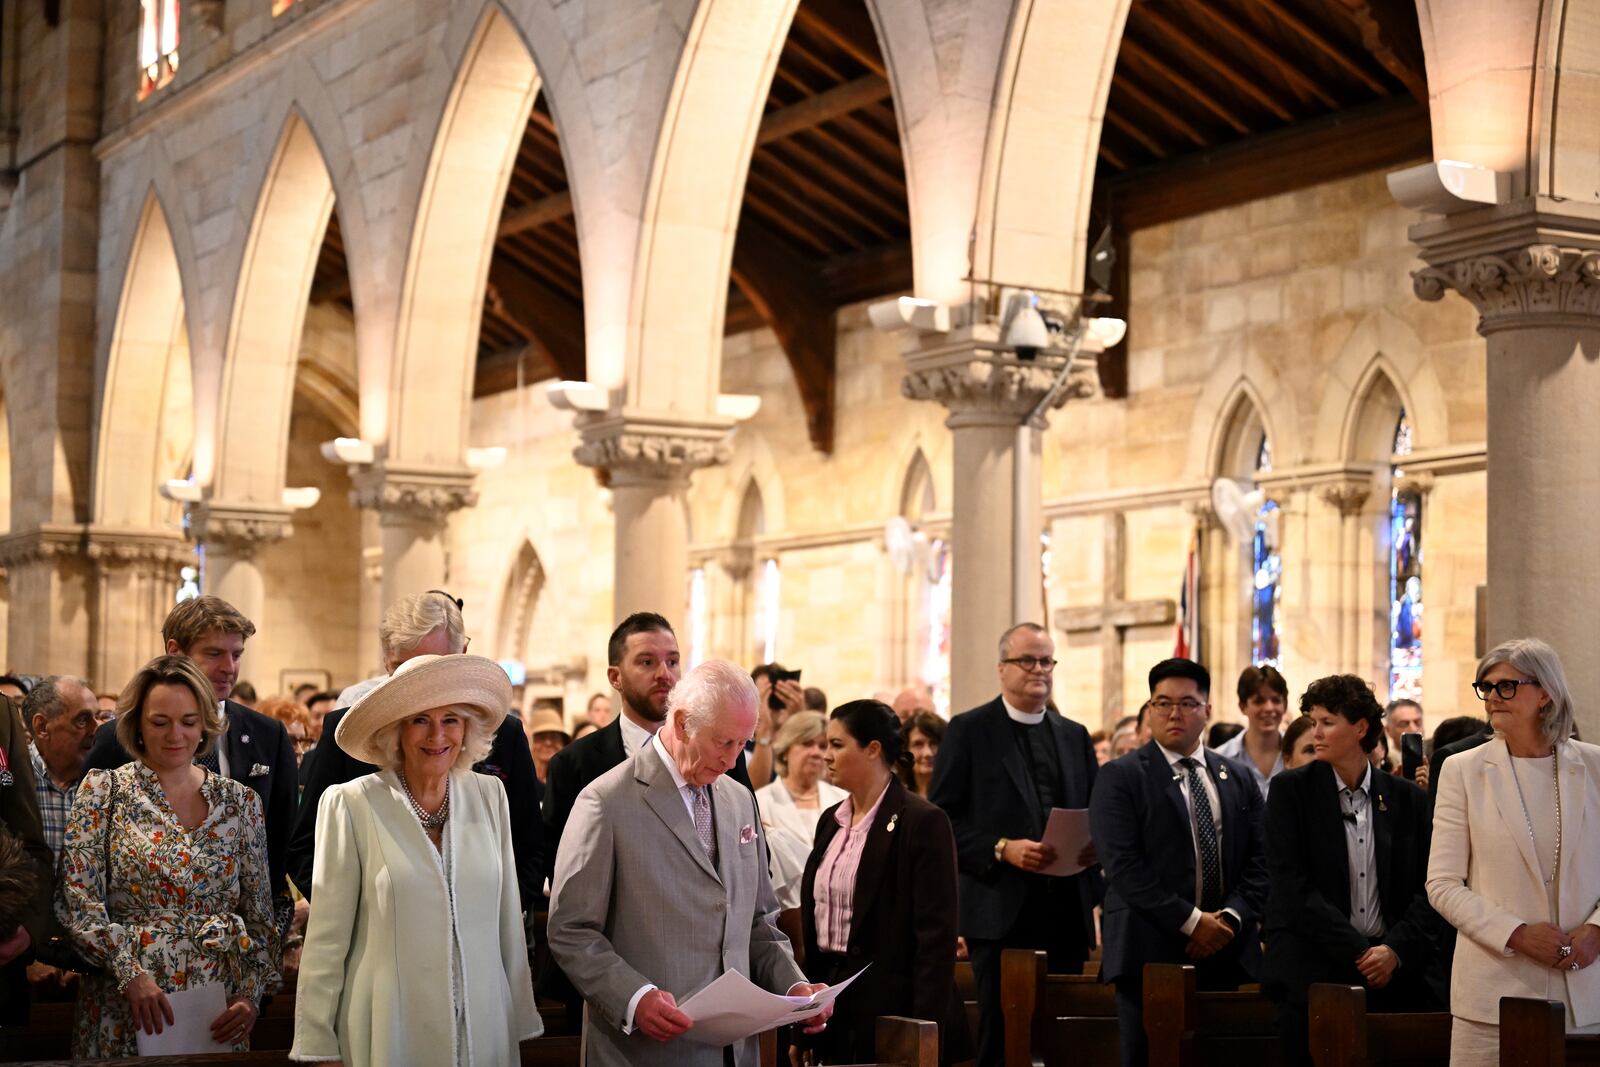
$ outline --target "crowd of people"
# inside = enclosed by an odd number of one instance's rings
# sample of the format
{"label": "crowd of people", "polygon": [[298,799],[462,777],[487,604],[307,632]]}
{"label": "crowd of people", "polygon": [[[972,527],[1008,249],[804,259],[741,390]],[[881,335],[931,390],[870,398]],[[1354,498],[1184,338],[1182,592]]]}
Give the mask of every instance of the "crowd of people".
{"label": "crowd of people", "polygon": [[[387,673],[336,694],[314,688],[242,703],[238,673],[254,624],[215,596],[179,602],[162,625],[163,651],[112,697],[82,678],[0,676],[0,1025],[26,1021],[29,999],[75,997],[74,1056],[130,1056],[210,991],[212,1048],[245,1050],[265,1000],[295,982],[294,1060],[348,1064],[513,1064],[518,1043],[545,1031],[534,993],[584,1020],[585,1063],[756,1065],[754,1037],[723,1047],[694,1041],[682,1001],[731,969],[771,992],[806,997],[859,974],[840,998],[785,1030],[793,1063],[871,1062],[876,1019],[898,1014],[938,1022],[941,1062],[1003,1062],[1000,957],[1010,947],[1045,951],[1052,972],[1081,972],[1092,959],[1115,990],[1121,1062],[1146,1063],[1142,984],[1147,963],[1191,963],[1202,990],[1257,984],[1277,1003],[1284,1061],[1309,1064],[1307,992],[1319,981],[1365,986],[1370,1011],[1451,1011],[1451,1063],[1498,1063],[1498,998],[1518,994],[1562,1003],[1570,1032],[1600,1032],[1600,851],[1580,847],[1600,800],[1600,748],[1578,741],[1560,658],[1538,639],[1508,641],[1482,658],[1472,686],[1487,715],[1446,719],[1425,742],[1422,705],[1402,699],[1381,707],[1368,682],[1348,674],[1313,680],[1296,699],[1274,666],[1247,667],[1234,690],[1243,725],[1214,722],[1210,672],[1192,659],[1167,659],[1149,669],[1149,701],[1108,732],[1092,734],[1054,709],[1055,647],[1046,629],[1024,622],[998,636],[996,697],[945,722],[924,686],[837,704],[776,662],[747,669],[716,659],[684,671],[672,623],[650,612],[625,618],[607,643],[607,683],[571,724],[555,706],[515,709],[511,681],[496,662],[469,654],[461,601],[434,589],[392,604],[379,629]],[[1064,852],[1050,829],[1055,810],[1087,811],[1088,837]],[[959,958],[970,959],[979,1006],[973,1034],[954,982]],[[535,973],[533,932],[543,912],[548,954]]]}

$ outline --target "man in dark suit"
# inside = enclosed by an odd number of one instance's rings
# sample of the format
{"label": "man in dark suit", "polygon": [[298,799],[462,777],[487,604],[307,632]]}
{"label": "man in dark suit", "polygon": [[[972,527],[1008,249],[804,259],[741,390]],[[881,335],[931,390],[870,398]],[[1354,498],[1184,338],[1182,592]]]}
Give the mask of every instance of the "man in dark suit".
{"label": "man in dark suit", "polygon": [[[959,928],[967,943],[977,987],[979,1009],[978,1062],[982,1067],[1001,1064],[1005,1050],[1000,994],[1000,956],[1005,948],[1045,949],[1052,973],[1078,973],[1094,942],[1092,912],[1098,896],[1098,872],[1092,869],[1064,878],[1038,873],[1057,859],[1054,850],[1041,842],[1051,808],[1087,808],[1098,765],[1086,729],[1048,709],[1055,661],[1053,642],[1044,627],[1025,622],[1008,630],[1000,639],[998,670],[1001,696],[952,720],[938,752],[928,798],[948,814],[956,837],[959,872]],[[1075,859],[1086,865],[1094,864],[1093,848]]]}
{"label": "man in dark suit", "polygon": [[[214,596],[200,596],[176,604],[161,627],[166,654],[188,657],[211,682],[225,723],[224,741],[198,762],[253,789],[261,798],[264,814],[273,907],[280,932],[286,932],[293,914],[285,872],[288,843],[296,815],[298,787],[297,761],[286,730],[280,722],[228,699],[237,681],[246,640],[255,634],[254,624],[230,604]],[[114,721],[101,726],[85,762],[85,771],[118,768],[132,759],[116,739]]]}
{"label": "man in dark suit", "polygon": [[[489,754],[472,769],[500,778],[506,792],[522,910],[536,910],[550,866],[546,859],[540,809],[542,794],[521,720],[508,715],[496,731]],[[467,643],[459,601],[440,590],[404,597],[389,608],[380,627],[380,642],[389,671],[414,656],[463,654]],[[334,735],[348,708],[328,713],[318,745],[305,757],[306,779],[299,813],[288,848],[288,871],[295,884],[309,900],[312,893],[317,808],[322,795],[330,787],[373,773],[378,768],[351,756],[338,746]]]}
{"label": "man in dark suit", "polygon": [[1168,659],[1150,671],[1152,742],[1102,768],[1090,805],[1091,830],[1107,881],[1102,926],[1104,942],[1101,977],[1115,986],[1123,1067],[1143,1067],[1148,1058],[1142,1011],[1142,971],[1148,963],[1194,964],[1201,989],[1232,989],[1259,976],[1260,950],[1257,922],[1267,894],[1261,794],[1247,768],[1205,749],[1200,741],[1210,715],[1209,675],[1204,667],[1187,659]]}
{"label": "man in dark suit", "polygon": [[1425,887],[1432,820],[1426,796],[1418,785],[1374,769],[1368,758],[1383,728],[1383,710],[1365,681],[1353,675],[1335,675],[1312,682],[1300,700],[1301,711],[1311,716],[1317,760],[1277,777],[1267,801],[1267,850],[1270,884],[1265,923],[1264,989],[1280,1003],[1280,1027],[1285,1063],[1309,1065],[1307,998],[1312,983],[1365,984],[1369,1011],[1444,1011],[1447,990],[1436,988],[1435,935],[1442,922],[1427,902]]}

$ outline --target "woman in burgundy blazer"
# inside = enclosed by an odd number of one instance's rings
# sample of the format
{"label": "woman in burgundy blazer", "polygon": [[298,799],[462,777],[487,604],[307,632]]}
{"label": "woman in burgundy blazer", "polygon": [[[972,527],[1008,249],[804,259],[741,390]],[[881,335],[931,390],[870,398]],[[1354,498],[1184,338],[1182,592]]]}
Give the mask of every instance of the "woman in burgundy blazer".
{"label": "woman in burgundy blazer", "polygon": [[[939,1024],[942,1065],[971,1056],[965,1015],[953,982],[957,935],[957,873],[955,843],[949,819],[941,809],[906,790],[894,773],[904,756],[899,722],[887,704],[863,699],[837,707],[828,725],[828,765],[833,782],[851,796],[823,813],[803,878],[801,907],[807,976],[813,981],[838,982],[872,965],[837,1001],[834,1015],[824,1033],[804,1036],[818,1063],[873,1063],[876,1020],[880,1015],[901,1015]],[[819,930],[819,919],[834,931]]]}

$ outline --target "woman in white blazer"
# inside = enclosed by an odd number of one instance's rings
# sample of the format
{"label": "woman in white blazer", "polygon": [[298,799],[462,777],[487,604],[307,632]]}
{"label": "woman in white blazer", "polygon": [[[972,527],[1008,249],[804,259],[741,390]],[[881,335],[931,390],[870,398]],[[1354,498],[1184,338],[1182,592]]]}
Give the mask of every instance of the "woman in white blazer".
{"label": "woman in white blazer", "polygon": [[1566,1004],[1568,1032],[1600,1032],[1600,970],[1594,966],[1600,943],[1600,850],[1584,844],[1600,826],[1600,747],[1573,740],[1573,707],[1559,659],[1550,645],[1536,639],[1516,639],[1496,647],[1479,663],[1473,688],[1486,705],[1495,738],[1474,750],[1453,755],[1443,764],[1436,803],[1427,888],[1429,901],[1458,931],[1451,988],[1452,1066],[1499,1063],[1499,1000],[1505,996],[1543,998]]}
{"label": "woman in white blazer", "polygon": [[325,792],[318,806],[313,898],[297,989],[294,1061],[339,1062],[348,1067],[504,1065],[519,1061],[519,1042],[544,1032],[534,1003],[504,790],[498,779],[469,769],[484,755],[511,702],[509,679],[497,664],[480,656],[415,656],[355,705],[340,724],[334,740],[347,753],[381,770]]}
{"label": "woman in white blazer", "polygon": [[812,848],[821,813],[849,795],[825,779],[826,719],[817,712],[805,711],[792,714],[778,731],[774,743],[774,758],[780,774],[769,784],[756,791],[759,813],[768,838],[774,891],[782,909],[799,908],[801,877]]}

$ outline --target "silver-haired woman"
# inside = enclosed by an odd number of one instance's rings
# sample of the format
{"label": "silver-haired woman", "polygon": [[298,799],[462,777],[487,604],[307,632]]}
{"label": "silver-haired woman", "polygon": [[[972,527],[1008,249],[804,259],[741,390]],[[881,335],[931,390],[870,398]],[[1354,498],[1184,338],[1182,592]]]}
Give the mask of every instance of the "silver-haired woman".
{"label": "silver-haired woman", "polygon": [[1503,995],[1557,1000],[1566,1006],[1568,1032],[1600,1032],[1600,970],[1594,967],[1600,943],[1600,849],[1583,846],[1600,819],[1600,747],[1573,740],[1573,707],[1558,655],[1543,641],[1524,637],[1495,647],[1479,663],[1473,688],[1486,707],[1495,739],[1443,763],[1436,803],[1427,889],[1430,902],[1458,931],[1451,990],[1452,1066],[1499,1063],[1498,1003]]}
{"label": "silver-haired woman", "polygon": [[318,809],[311,913],[301,962],[292,1059],[349,1065],[496,1065],[517,1062],[519,1041],[542,1034],[529,971],[505,793],[498,778],[471,772],[472,764],[483,757],[511,702],[510,680],[496,663],[483,657],[423,655],[403,662],[388,680],[362,698],[340,722],[334,740],[344,751],[381,769],[323,793]]}

